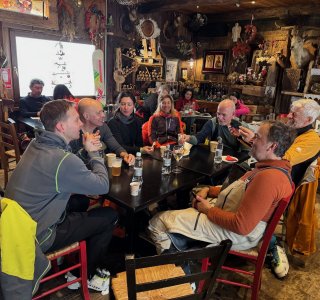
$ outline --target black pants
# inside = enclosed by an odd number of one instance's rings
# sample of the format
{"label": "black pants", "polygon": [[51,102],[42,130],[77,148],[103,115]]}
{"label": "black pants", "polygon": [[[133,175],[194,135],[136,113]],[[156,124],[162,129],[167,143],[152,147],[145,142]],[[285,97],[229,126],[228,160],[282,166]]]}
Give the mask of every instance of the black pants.
{"label": "black pants", "polygon": [[93,276],[97,267],[105,267],[104,263],[106,260],[107,251],[112,235],[112,231],[118,220],[117,212],[107,206],[103,208],[99,208],[93,209],[87,212],[72,212],[68,214],[63,222],[57,226],[56,233],[56,237],[54,243],[48,251],[49,252],[59,249],[78,241],[86,240],[87,246],[87,255],[88,277]]}

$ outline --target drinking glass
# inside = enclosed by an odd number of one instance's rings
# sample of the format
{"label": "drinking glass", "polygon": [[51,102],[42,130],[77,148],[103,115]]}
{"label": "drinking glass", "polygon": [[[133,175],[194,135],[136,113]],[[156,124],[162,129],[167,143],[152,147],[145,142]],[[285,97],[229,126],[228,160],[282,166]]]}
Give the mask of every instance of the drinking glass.
{"label": "drinking glass", "polygon": [[176,165],[172,171],[174,173],[179,173],[183,171],[179,168],[179,162],[181,158],[182,158],[184,153],[184,149],[183,145],[175,145],[173,148],[173,155],[177,163],[176,164]]}

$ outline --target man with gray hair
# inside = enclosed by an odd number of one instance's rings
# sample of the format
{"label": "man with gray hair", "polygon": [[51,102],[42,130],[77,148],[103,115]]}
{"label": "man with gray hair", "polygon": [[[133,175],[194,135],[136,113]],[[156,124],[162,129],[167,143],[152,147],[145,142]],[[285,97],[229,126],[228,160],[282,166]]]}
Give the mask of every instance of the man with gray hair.
{"label": "man with gray hair", "polygon": [[[265,229],[281,199],[289,196],[292,192],[290,173],[291,168],[289,162],[281,158],[293,141],[292,131],[285,124],[275,121],[269,121],[261,124],[254,138],[251,153],[258,162],[253,170],[248,172],[241,178],[222,190],[217,187],[205,187],[198,191],[192,203],[192,208],[181,210],[173,210],[161,212],[154,216],[149,222],[149,228],[150,236],[155,244],[159,255],[165,251],[184,250],[188,247],[188,239],[218,244],[225,239],[231,239],[233,250],[245,250],[256,246],[263,236]],[[216,202],[210,202],[206,197],[217,198]]]}
{"label": "man with gray hair", "polygon": [[[292,166],[292,178],[296,186],[297,186],[303,177],[304,174],[309,165],[319,156],[320,148],[320,137],[315,131],[312,126],[313,122],[320,116],[320,105],[315,100],[309,99],[300,99],[293,102],[288,115],[288,125],[295,130],[297,135],[291,147],[286,152],[283,158],[289,160]],[[239,132],[246,141],[250,141],[254,136],[254,132],[247,128],[240,127]]]}
{"label": "man with gray hair", "polygon": [[144,109],[146,114],[147,114],[146,119],[149,119],[150,116],[153,115],[157,108],[158,104],[158,98],[160,95],[163,96],[168,95],[170,92],[170,87],[167,85],[161,85],[157,88],[157,92],[155,93],[153,93],[144,101],[143,106]]}
{"label": "man with gray hair", "polygon": [[30,83],[29,87],[31,91],[28,95],[20,100],[20,112],[23,117],[34,117],[39,116],[39,113],[42,107],[46,102],[50,101],[50,98],[47,97],[43,95],[42,94],[41,96],[44,84],[43,80],[37,79],[32,79]]}
{"label": "man with gray hair", "polygon": [[239,128],[240,125],[246,127],[247,127],[247,124],[238,120],[235,116],[235,105],[233,101],[229,99],[225,99],[219,103],[217,110],[217,116],[206,122],[201,130],[195,135],[183,135],[181,141],[182,142],[188,142],[195,145],[200,143],[204,143],[207,138],[210,140],[218,140],[216,139],[221,136],[223,144],[228,148],[230,148],[234,151],[237,151],[241,148],[242,144],[237,138],[233,136],[229,129],[232,127]]}

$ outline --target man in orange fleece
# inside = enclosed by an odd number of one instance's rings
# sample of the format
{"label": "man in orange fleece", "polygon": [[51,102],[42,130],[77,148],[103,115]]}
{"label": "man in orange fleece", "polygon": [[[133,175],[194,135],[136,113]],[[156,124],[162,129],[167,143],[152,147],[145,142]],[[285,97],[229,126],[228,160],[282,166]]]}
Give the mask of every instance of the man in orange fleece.
{"label": "man in orange fleece", "polygon": [[[162,212],[153,217],[150,221],[149,226],[150,234],[157,247],[158,254],[172,247],[172,243],[180,250],[175,243],[175,238],[170,234],[175,233],[197,240],[215,244],[219,244],[222,240],[229,239],[233,242],[232,249],[243,250],[256,246],[263,235],[267,224],[280,200],[290,195],[292,191],[290,174],[291,168],[289,162],[281,158],[293,142],[294,135],[289,127],[279,122],[264,122],[257,131],[253,143],[251,154],[258,162],[255,169],[246,173],[243,177],[233,183],[228,187],[221,191],[214,188],[207,188],[200,191],[193,202],[193,207],[188,209]],[[214,204],[205,199],[208,196],[218,197]]]}

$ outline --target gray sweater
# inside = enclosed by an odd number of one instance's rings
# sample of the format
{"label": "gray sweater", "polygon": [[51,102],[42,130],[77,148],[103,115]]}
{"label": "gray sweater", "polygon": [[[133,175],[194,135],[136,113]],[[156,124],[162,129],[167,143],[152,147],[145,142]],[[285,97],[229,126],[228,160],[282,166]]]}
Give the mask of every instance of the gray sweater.
{"label": "gray sweater", "polygon": [[[219,124],[216,117],[212,118],[212,119],[207,121],[202,128],[196,135],[192,136],[190,136],[190,143],[195,145],[200,143],[204,143],[207,137],[210,140],[216,140],[220,136],[225,147],[230,148],[235,151],[238,151],[245,147],[230,133],[228,126],[222,125]],[[241,123],[241,126],[248,127],[248,125],[244,122],[238,122]],[[237,117],[234,119],[238,121]]]}
{"label": "gray sweater", "polygon": [[52,132],[41,130],[36,133],[36,138],[31,142],[14,171],[9,181],[5,192],[5,196],[18,202],[30,215],[38,224],[37,229],[37,237],[42,250],[45,251],[50,247],[55,237],[55,229],[56,225],[64,216],[65,208],[72,193],[83,194],[104,194],[108,193],[109,187],[109,181],[107,171],[103,159],[98,156],[98,153],[89,153],[89,162],[88,166],[92,171],[89,170],[82,160],[70,152],[70,148],[62,137]]}

